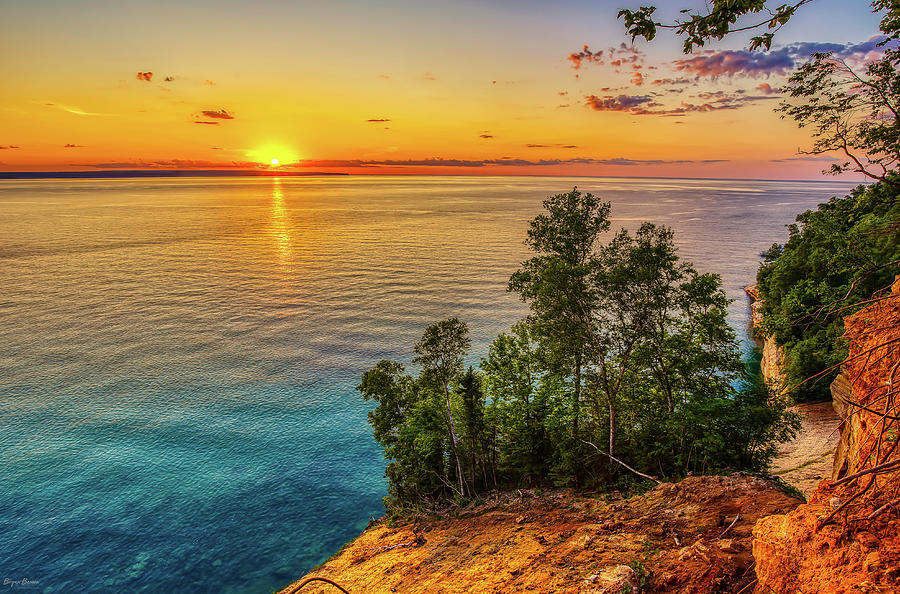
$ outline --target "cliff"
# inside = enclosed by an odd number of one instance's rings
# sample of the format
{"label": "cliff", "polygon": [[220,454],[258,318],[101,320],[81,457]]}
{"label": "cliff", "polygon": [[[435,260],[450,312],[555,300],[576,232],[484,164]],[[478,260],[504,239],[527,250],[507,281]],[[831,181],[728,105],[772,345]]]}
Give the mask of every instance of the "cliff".
{"label": "cliff", "polygon": [[767,384],[773,392],[778,392],[783,389],[784,379],[783,369],[785,362],[784,349],[776,343],[773,337],[765,337],[760,334],[758,329],[762,319],[762,302],[760,298],[757,285],[755,284],[744,288],[750,299],[752,318],[753,334],[761,348],[761,372]]}
{"label": "cliff", "polygon": [[900,592],[900,453],[898,449],[900,426],[900,396],[898,389],[900,362],[900,280],[899,276],[889,296],[845,319],[845,336],[850,348],[848,360],[832,388],[835,408],[842,418],[840,444],[835,455],[832,480],[822,481],[807,503],[786,514],[763,518],[754,528],[753,553],[757,563],[758,592]]}
{"label": "cliff", "polygon": [[[352,593],[408,592],[511,592],[610,593],[650,591],[693,593],[745,591],[753,580],[750,531],[757,519],[775,513],[785,513],[801,502],[783,492],[770,482],[749,476],[693,476],[676,484],[662,484],[642,496],[607,500],[579,496],[567,491],[537,496],[526,491],[516,498],[509,495],[480,508],[459,510],[453,517],[429,517],[403,526],[391,526],[384,520],[372,526],[309,576],[330,578]],[[302,593],[336,591],[314,583],[303,588]],[[290,593],[304,581],[299,580],[281,592]]]}

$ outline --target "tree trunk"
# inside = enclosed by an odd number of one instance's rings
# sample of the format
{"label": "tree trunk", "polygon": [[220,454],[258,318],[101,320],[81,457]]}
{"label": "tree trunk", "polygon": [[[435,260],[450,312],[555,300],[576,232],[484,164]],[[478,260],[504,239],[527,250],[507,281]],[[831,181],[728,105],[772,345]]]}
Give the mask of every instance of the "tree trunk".
{"label": "tree trunk", "polygon": [[575,368],[574,395],[572,404],[573,412],[573,439],[578,440],[579,438],[579,421],[580,413],[581,391],[581,353],[576,353]]}
{"label": "tree trunk", "polygon": [[449,419],[452,451],[456,464],[460,489],[461,492],[464,497],[467,495],[466,482],[462,469],[458,451],[457,436],[456,436],[454,420],[451,408],[449,388],[448,386],[444,386],[445,396]]}
{"label": "tree trunk", "polygon": [[608,397],[609,407],[609,456],[612,457],[616,455],[615,445],[616,437],[616,413],[612,398]]}

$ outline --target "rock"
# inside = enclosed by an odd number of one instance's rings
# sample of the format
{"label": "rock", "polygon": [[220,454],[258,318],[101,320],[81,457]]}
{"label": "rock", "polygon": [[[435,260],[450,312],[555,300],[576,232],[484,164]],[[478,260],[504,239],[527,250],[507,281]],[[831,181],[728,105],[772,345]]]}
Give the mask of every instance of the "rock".
{"label": "rock", "polygon": [[626,565],[609,566],[596,574],[590,576],[583,581],[581,592],[583,594],[623,594],[637,591],[640,587],[638,578],[634,570],[630,567]]}
{"label": "rock", "polygon": [[728,553],[735,553],[740,552],[744,548],[738,543],[737,543],[732,539],[720,539],[716,544],[721,551]]}

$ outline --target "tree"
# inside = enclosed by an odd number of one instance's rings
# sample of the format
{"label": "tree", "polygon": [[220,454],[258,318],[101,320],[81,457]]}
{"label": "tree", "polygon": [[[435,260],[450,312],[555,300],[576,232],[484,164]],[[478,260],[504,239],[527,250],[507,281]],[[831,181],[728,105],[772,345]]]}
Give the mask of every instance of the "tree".
{"label": "tree", "polygon": [[[620,9],[617,16],[624,19],[626,30],[633,38],[642,37],[649,41],[655,38],[658,28],[670,29],[684,38],[683,53],[689,53],[696,47],[701,47],[711,39],[720,40],[732,33],[757,29],[765,27],[770,31],[750,38],[750,50],[770,49],[775,34],[792,18],[799,8],[810,3],[814,0],[798,0],[791,4],[779,4],[765,0],[714,0],[706,3],[706,10],[702,12],[688,8],[679,11],[687,18],[677,19],[672,23],[662,23],[654,19],[655,6],[643,7],[637,10]],[[873,11],[887,10],[881,22],[881,29],[886,33],[891,30],[893,38],[900,29],[900,4],[895,0],[873,0],[871,4]],[[739,19],[748,15],[757,15],[765,12],[765,17],[738,26]]]}
{"label": "tree", "polygon": [[582,369],[589,337],[586,331],[583,315],[592,311],[595,301],[590,284],[590,278],[593,272],[595,248],[601,234],[609,229],[610,204],[599,201],[594,195],[580,193],[576,187],[569,193],[553,195],[543,202],[544,211],[532,220],[528,229],[526,243],[537,255],[522,264],[522,268],[511,276],[507,290],[516,292],[530,305],[531,313],[529,320],[532,331],[544,346],[551,366],[572,375],[571,412],[571,430],[574,441],[578,441],[581,413]]}
{"label": "tree", "polygon": [[[870,300],[874,293],[891,284],[900,255],[900,197],[897,187],[884,184],[874,184],[868,187],[859,186],[847,197],[835,198],[797,216],[797,224],[789,225],[789,240],[783,246],[775,245],[766,254],[756,277],[763,303],[762,330],[786,350],[786,384],[798,387],[792,394],[798,400],[816,400],[830,398],[829,385],[838,372],[836,368],[823,372],[838,365],[847,354],[847,347],[841,338],[844,330],[842,318],[860,307],[851,305]],[[819,376],[817,381],[801,383],[810,376]]]}
{"label": "tree", "polygon": [[367,401],[372,400],[378,404],[368,415],[368,419],[374,430],[374,437],[384,448],[385,456],[389,461],[384,475],[389,479],[389,496],[385,498],[385,506],[390,509],[411,501],[419,501],[439,494],[443,487],[444,463],[444,434],[440,403],[421,390],[417,381],[405,372],[402,364],[391,361],[383,360],[364,373],[357,389]]}
{"label": "tree", "polygon": [[479,465],[482,471],[482,486],[487,489],[490,483],[488,477],[488,461],[485,455],[486,450],[485,443],[485,395],[482,389],[482,378],[470,366],[465,373],[459,380],[457,388],[462,402],[462,426],[469,451],[469,468],[470,484],[473,490],[477,490]]}
{"label": "tree", "polygon": [[413,362],[422,366],[423,380],[439,388],[445,398],[452,453],[456,463],[457,474],[461,495],[466,497],[468,490],[459,454],[459,447],[451,401],[450,384],[461,375],[463,368],[463,358],[470,345],[467,325],[455,317],[431,325],[425,331],[422,338],[414,347],[415,357]]}
{"label": "tree", "polygon": [[799,67],[782,91],[796,101],[782,103],[779,109],[785,117],[792,117],[801,128],[810,127],[814,141],[811,149],[800,152],[808,154],[840,153],[846,161],[833,164],[827,172],[835,174],[851,171],[860,173],[872,179],[900,187],[900,183],[892,175],[900,164],[900,123],[897,118],[900,107],[900,78],[896,67],[900,60],[900,50],[889,49],[884,52],[884,57],[865,66],[863,73],[857,72],[843,60],[834,57],[829,53],[816,53],[811,61]]}
{"label": "tree", "polygon": [[548,434],[547,417],[551,405],[548,401],[558,395],[558,390],[549,389],[550,383],[546,381],[548,374],[538,352],[538,345],[534,342],[527,323],[521,322],[513,326],[511,334],[500,334],[489,347],[488,356],[481,361],[485,387],[492,400],[497,418],[497,426],[504,452],[501,473],[530,485],[539,482],[548,475],[555,452],[566,448],[562,441],[552,444]]}

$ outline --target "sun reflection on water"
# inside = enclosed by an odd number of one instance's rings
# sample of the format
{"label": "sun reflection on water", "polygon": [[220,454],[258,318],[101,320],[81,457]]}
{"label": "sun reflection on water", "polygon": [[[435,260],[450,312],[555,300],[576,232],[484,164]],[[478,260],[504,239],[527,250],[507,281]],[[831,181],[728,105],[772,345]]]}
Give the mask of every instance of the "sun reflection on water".
{"label": "sun reflection on water", "polygon": [[276,176],[272,181],[272,222],[270,233],[274,241],[275,252],[279,265],[286,270],[294,269],[293,239],[290,219],[285,204],[285,200],[281,180]]}

